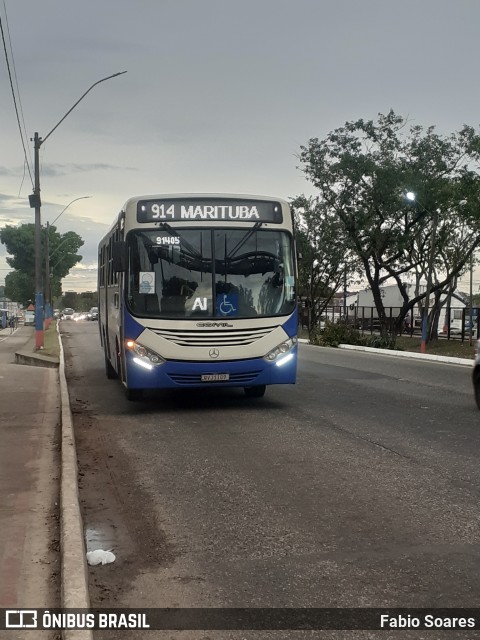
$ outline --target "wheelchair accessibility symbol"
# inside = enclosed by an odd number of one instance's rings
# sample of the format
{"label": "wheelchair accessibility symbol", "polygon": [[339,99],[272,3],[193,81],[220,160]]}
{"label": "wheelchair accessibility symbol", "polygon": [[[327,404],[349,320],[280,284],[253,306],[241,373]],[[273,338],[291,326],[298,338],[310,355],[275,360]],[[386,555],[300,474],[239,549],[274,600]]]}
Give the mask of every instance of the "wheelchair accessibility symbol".
{"label": "wheelchair accessibility symbol", "polygon": [[216,300],[217,310],[217,314],[224,316],[232,316],[238,314],[238,294],[223,294],[217,296]]}

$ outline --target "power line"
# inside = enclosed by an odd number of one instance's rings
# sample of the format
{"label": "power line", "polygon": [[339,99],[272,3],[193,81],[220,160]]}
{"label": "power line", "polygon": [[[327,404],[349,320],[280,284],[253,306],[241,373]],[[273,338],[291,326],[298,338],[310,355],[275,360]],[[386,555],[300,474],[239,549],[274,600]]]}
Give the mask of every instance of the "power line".
{"label": "power line", "polygon": [[[23,131],[25,139],[29,138],[27,133],[24,116],[21,98],[20,91],[16,69],[12,44],[10,35],[8,18],[6,6],[6,0],[3,0],[4,9],[8,40],[10,47],[10,51],[12,59],[12,63],[14,72],[15,81],[22,119],[23,127]],[[30,147],[28,145],[27,147],[30,160],[30,164],[33,164]],[[23,178],[25,177],[25,164],[29,165],[25,160],[24,165],[24,174]]]}
{"label": "power line", "polygon": [[[5,2],[4,0],[4,8],[8,39],[10,47],[10,51],[12,59],[12,63],[14,72],[15,82],[19,102],[20,110],[22,121],[24,138],[27,139],[28,138],[22,104],[20,91],[16,69],[12,44],[11,41],[7,12]],[[29,146],[27,146],[30,164],[25,157],[24,168],[24,178],[25,176],[25,164],[30,170],[29,164],[32,166],[33,162],[31,154],[31,150]]]}
{"label": "power line", "polygon": [[[24,158],[27,165],[28,170],[33,188],[33,179],[30,167],[28,160],[26,148],[19,115],[19,111],[17,105],[17,101],[14,88],[7,49],[1,16],[0,18],[0,28],[6,61],[10,84],[17,119],[21,140],[22,145],[24,153]],[[4,4],[5,12],[6,12],[5,2]],[[23,111],[22,113],[22,119],[23,117]],[[8,29],[8,22],[7,27]]]}

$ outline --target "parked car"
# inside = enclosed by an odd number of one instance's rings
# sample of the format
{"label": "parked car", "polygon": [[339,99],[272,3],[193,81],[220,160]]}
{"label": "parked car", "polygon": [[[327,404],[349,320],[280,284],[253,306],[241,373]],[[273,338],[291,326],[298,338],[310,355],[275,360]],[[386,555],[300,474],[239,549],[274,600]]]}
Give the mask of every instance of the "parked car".
{"label": "parked car", "polygon": [[88,320],[97,321],[98,321],[98,307],[92,307],[88,313]]}
{"label": "parked car", "polygon": [[474,366],[473,371],[472,378],[474,390],[474,395],[477,406],[480,410],[480,340],[477,340],[476,345]]}

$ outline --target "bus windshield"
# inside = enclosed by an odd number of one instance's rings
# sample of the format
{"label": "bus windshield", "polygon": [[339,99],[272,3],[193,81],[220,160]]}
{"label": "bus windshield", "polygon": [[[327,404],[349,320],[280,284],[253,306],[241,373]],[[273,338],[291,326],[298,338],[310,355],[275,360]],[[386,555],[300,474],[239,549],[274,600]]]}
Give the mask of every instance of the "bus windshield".
{"label": "bus windshield", "polygon": [[166,225],[160,230],[133,230],[127,235],[128,263],[126,301],[129,310],[136,316],[159,318],[231,317],[246,318],[277,315],[287,315],[293,312],[295,304],[295,286],[292,236],[288,232],[255,227],[230,229],[174,228]]}

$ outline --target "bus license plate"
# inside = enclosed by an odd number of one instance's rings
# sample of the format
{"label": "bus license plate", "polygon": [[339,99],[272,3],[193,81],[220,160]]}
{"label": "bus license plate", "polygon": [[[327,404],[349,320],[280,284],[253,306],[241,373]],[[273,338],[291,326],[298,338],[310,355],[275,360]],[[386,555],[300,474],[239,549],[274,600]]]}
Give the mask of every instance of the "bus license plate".
{"label": "bus license plate", "polygon": [[201,377],[201,381],[204,382],[224,381],[228,381],[229,379],[229,374],[227,373],[219,373],[215,374],[202,374]]}

